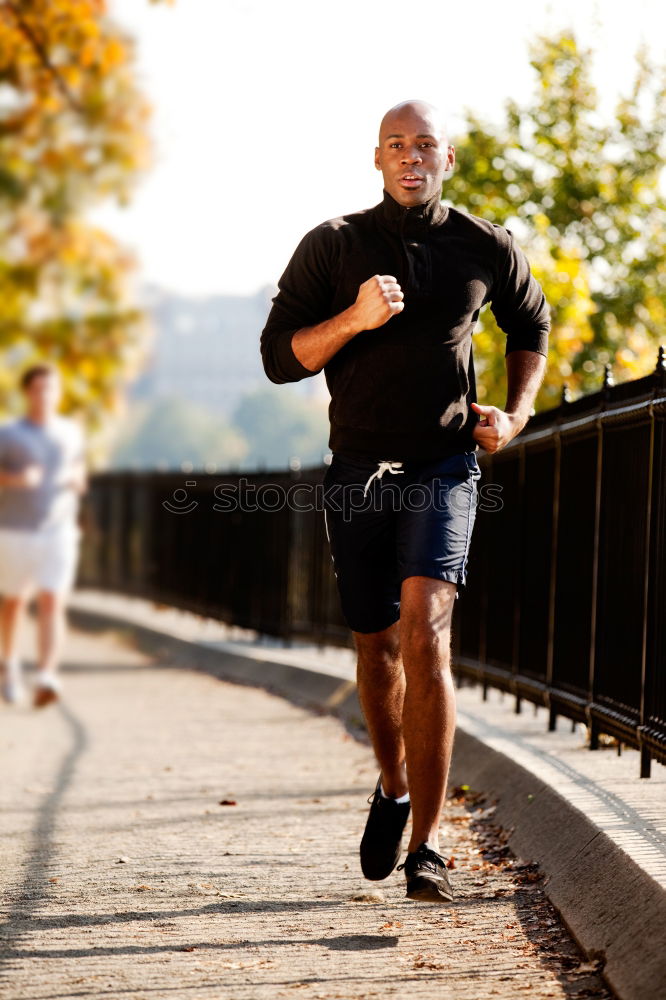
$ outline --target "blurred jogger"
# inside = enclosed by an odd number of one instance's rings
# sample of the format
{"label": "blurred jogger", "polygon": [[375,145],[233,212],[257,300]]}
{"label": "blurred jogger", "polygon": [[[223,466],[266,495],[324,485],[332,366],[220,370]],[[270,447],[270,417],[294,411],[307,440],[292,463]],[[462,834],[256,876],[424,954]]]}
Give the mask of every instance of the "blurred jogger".
{"label": "blurred jogger", "polygon": [[17,703],[24,698],[24,689],[18,650],[18,637],[22,616],[32,596],[36,594],[37,610],[37,666],[33,702],[38,708],[58,699],[61,687],[57,672],[65,625],[66,600],[76,575],[81,530],[78,523],[79,498],[86,488],[86,476],[83,432],[78,422],[58,413],[61,396],[61,379],[56,366],[44,363],[32,366],[23,375],[20,383],[25,399],[25,415],[0,426],[0,653],[2,663],[2,692],[6,702]]}

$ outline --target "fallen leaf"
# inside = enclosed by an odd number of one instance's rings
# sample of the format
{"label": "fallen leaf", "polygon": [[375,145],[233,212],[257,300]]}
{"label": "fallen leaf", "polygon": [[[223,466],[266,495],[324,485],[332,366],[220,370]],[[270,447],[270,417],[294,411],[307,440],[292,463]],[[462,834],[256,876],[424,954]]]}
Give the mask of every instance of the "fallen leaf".
{"label": "fallen leaf", "polygon": [[576,968],[572,969],[572,973],[595,973],[599,971],[601,963],[597,961],[593,961],[589,962],[580,963]]}
{"label": "fallen leaf", "polygon": [[224,800],[220,800],[219,805],[224,806],[235,806],[237,805],[237,801],[232,799],[222,799]]}
{"label": "fallen leaf", "polygon": [[471,815],[472,819],[476,821],[484,820],[488,818],[493,815],[496,810],[496,806],[492,806],[485,809],[478,809],[474,811]]}
{"label": "fallen leaf", "polygon": [[356,902],[375,903],[379,903],[384,901],[384,896],[382,892],[378,891],[370,891],[368,892],[362,892],[352,896],[352,900]]}

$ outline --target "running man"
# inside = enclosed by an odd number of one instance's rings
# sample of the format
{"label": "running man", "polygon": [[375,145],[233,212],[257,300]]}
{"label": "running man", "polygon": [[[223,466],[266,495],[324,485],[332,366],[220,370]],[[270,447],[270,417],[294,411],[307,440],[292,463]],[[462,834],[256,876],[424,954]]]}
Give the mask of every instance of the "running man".
{"label": "running man", "polygon": [[86,490],[86,477],[83,434],[78,422],[57,413],[61,395],[61,383],[58,369],[49,363],[31,366],[22,376],[21,386],[25,399],[25,416],[0,426],[0,654],[2,660],[2,691],[6,702],[19,703],[25,695],[18,652],[18,634],[24,610],[35,591],[37,603],[38,656],[33,701],[35,707],[42,707],[59,698],[61,686],[57,671],[65,627],[66,599],[75,579],[81,531],[78,524],[79,497]]}
{"label": "running man", "polygon": [[[324,478],[324,514],[342,608],[358,653],[357,676],[359,697],[380,770],[360,847],[361,870],[368,879],[386,879],[400,859],[403,833],[411,810],[412,826],[404,869],[407,898],[436,902],[449,902],[453,895],[439,841],[439,823],[444,804],[456,721],[455,693],[450,668],[451,616],[458,590],[464,586],[480,476],[477,448],[494,453],[506,446],[527,423],[546,365],[550,311],[541,288],[511,230],[441,203],[443,177],[455,167],[455,151],[438,110],[425,102],[409,100],[388,110],[381,123],[374,164],[383,175],[383,199],[375,207],[326,221],[305,234],[283,274],[260,342],[264,369],[274,383],[295,382],[324,370],[331,397],[329,446],[333,454]],[[471,338],[481,307],[488,302],[506,339],[507,398],[505,408],[477,404]]]}

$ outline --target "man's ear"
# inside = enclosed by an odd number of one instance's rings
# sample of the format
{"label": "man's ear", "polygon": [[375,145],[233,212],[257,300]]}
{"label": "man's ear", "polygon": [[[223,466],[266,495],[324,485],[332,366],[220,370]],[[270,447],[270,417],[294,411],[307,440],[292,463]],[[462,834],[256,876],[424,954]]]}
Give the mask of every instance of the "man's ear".
{"label": "man's ear", "polygon": [[380,151],[379,147],[375,147],[374,163],[376,170],[381,170],[380,161],[379,156],[380,158]]}
{"label": "man's ear", "polygon": [[447,176],[452,173],[455,165],[455,147],[452,145],[448,145],[447,150],[447,164],[445,173]]}

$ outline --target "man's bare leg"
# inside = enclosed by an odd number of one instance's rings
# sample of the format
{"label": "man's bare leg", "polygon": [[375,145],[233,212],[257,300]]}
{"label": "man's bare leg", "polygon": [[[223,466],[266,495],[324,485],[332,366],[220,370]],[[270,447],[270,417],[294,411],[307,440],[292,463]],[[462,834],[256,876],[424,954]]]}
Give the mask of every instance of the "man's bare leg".
{"label": "man's bare leg", "polygon": [[359,698],[375,754],[381,770],[383,790],[387,796],[397,798],[407,793],[408,789],[405,762],[405,748],[402,736],[402,721],[405,680],[400,654],[399,641],[399,621],[385,630],[369,634],[354,632],[354,640],[358,654],[357,669],[357,685]]}
{"label": "man's bare leg", "polygon": [[412,808],[412,834],[407,851],[414,852],[423,842],[439,853],[439,824],[445,798],[456,723],[455,691],[450,668],[451,619],[457,586],[453,583],[415,575],[403,581],[401,595],[400,641],[405,680],[402,727]]}
{"label": "man's bare leg", "polygon": [[66,626],[65,611],[66,600],[64,594],[52,591],[43,590],[37,594],[37,653],[36,704],[41,705],[46,704],[57,697],[57,688],[56,679]]}
{"label": "man's bare leg", "polygon": [[0,656],[4,665],[4,679],[8,682],[20,682],[18,666],[18,646],[20,627],[27,600],[25,596],[14,596],[6,595],[0,599]]}
{"label": "man's bare leg", "polygon": [[23,699],[23,687],[18,649],[20,628],[27,599],[25,596],[5,595],[0,600],[0,678],[2,684],[2,693],[5,699],[11,703],[17,703]]}
{"label": "man's bare leg", "polygon": [[22,596],[5,596],[0,599],[0,655],[5,663],[14,662],[18,656],[18,641],[21,619],[26,603],[26,598]]}

